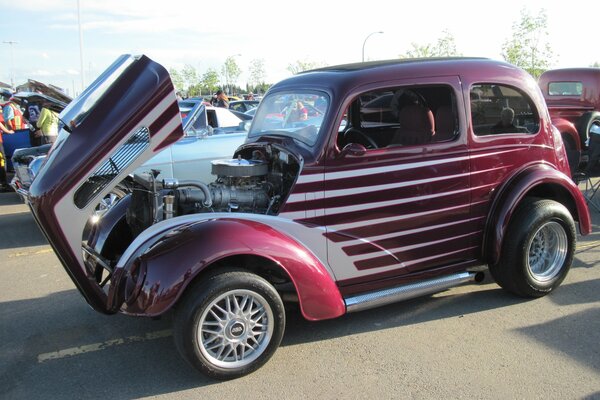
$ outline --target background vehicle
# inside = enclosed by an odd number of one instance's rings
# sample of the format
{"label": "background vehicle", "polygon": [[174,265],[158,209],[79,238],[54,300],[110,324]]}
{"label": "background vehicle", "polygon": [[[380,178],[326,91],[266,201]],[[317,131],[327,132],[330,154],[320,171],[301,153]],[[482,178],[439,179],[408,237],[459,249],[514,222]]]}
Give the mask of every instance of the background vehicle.
{"label": "background vehicle", "polygon": [[539,85],[544,95],[553,123],[560,131],[569,154],[576,169],[579,167],[579,160],[585,161],[587,157],[588,143],[590,131],[594,125],[600,127],[600,68],[566,68],[546,71],[539,77]]}
{"label": "background vehicle", "polygon": [[[191,109],[187,111],[183,123],[184,137],[152,158],[141,167],[140,172],[152,168],[161,170],[160,178],[196,179],[211,180],[210,163],[213,159],[230,157],[238,146],[242,144],[246,138],[251,117],[240,118],[238,114],[226,109],[207,106],[202,101],[196,101]],[[42,146],[16,150],[11,160],[15,166],[15,174],[11,182],[11,187],[25,200],[30,185],[39,170],[51,146]],[[187,108],[187,103],[182,106]]]}
{"label": "background vehicle", "polygon": [[259,101],[255,100],[242,100],[238,101],[231,101],[229,104],[229,109],[244,113],[248,111],[257,107],[259,103]]}
{"label": "background vehicle", "polygon": [[[168,71],[146,57],[122,56],[60,116],[74,122],[63,131],[31,187],[30,208],[77,287],[92,307],[100,312],[156,317],[174,308],[174,339],[180,353],[193,367],[214,378],[230,379],[255,371],[273,355],[284,335],[286,301],[296,301],[303,316],[309,320],[323,320],[479,280],[486,264],[499,286],[521,297],[541,297],[555,290],[568,274],[576,246],[576,225],[582,234],[590,234],[591,220],[584,197],[568,175],[570,171],[561,137],[551,124],[541,92],[529,74],[509,64],[482,59],[399,60],[334,66],[298,74],[271,87],[259,106],[245,143],[236,150],[233,158],[212,162],[213,181],[156,179],[156,170],[133,175],[132,190],[95,224],[89,223],[89,215],[109,192],[140,165],[184,136]],[[379,119],[362,107],[362,99],[376,99],[390,92],[397,96],[398,112],[383,113]],[[506,108],[519,110],[518,126],[500,132],[494,129]],[[298,103],[310,106],[309,116],[291,112]],[[471,92],[482,94],[476,108],[469,101]],[[115,114],[122,116],[122,123],[113,123]]]}

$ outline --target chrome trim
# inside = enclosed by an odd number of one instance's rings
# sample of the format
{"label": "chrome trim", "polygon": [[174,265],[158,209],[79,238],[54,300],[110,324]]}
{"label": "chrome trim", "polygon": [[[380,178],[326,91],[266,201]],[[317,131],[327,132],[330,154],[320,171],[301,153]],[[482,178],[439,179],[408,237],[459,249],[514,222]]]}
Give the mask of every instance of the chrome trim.
{"label": "chrome trim", "polygon": [[383,290],[352,296],[344,299],[348,313],[365,310],[389,304],[396,302],[442,291],[458,285],[470,282],[475,281],[477,273],[467,272],[462,272],[433,279],[421,281],[414,283]]}

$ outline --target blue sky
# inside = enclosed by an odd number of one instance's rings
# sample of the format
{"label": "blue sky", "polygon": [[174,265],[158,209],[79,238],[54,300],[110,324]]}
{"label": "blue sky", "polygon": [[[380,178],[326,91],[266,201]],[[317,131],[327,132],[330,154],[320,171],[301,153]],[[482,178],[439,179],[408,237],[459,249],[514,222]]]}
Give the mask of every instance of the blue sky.
{"label": "blue sky", "polygon": [[[394,58],[410,49],[413,42],[423,44],[434,42],[447,30],[454,36],[458,50],[465,56],[479,56],[501,59],[501,48],[504,41],[511,37],[513,23],[518,21],[523,6],[533,14],[544,8],[547,13],[551,45],[556,55],[553,67],[588,66],[600,59],[600,50],[593,46],[600,34],[600,25],[591,18],[600,14],[600,1],[578,1],[562,2],[507,0],[500,2],[468,1],[439,2],[343,1],[325,1],[305,0],[301,3],[274,1],[244,1],[232,0],[220,2],[133,0],[80,0],[83,34],[84,76],[86,85],[123,53],[146,54],[167,67],[181,68],[186,64],[192,65],[201,73],[210,68],[220,69],[226,57],[234,55],[243,72],[238,84],[245,82],[245,74],[253,59],[264,59],[268,82],[275,82],[288,76],[287,66],[300,60],[334,64],[360,61],[363,41],[368,34],[375,31],[385,32],[370,37],[365,48],[366,59],[381,59]],[[77,23],[77,0],[0,0],[0,41],[14,41],[12,64],[9,45],[0,42],[0,81],[10,83],[11,66],[16,85],[30,78],[63,87],[71,94],[81,91],[81,69]]]}

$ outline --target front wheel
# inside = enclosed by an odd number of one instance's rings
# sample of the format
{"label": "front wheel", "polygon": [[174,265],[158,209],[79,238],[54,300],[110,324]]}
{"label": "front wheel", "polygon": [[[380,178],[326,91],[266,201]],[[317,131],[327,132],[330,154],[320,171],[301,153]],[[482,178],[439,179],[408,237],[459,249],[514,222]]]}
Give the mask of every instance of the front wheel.
{"label": "front wheel", "polygon": [[177,348],[185,360],[206,375],[218,379],[232,379],[251,373],[264,364],[274,353],[280,344],[285,327],[285,315],[283,303],[278,293],[269,282],[254,274],[241,270],[235,270],[217,274],[191,287],[176,310],[175,317],[174,335]]}
{"label": "front wheel", "polygon": [[546,295],[559,286],[566,276],[570,268],[573,258],[576,245],[576,234],[574,221],[568,210],[561,204],[552,200],[526,199],[519,207],[512,218],[504,238],[500,260],[498,264],[490,266],[490,270],[497,283],[505,289],[523,297],[540,297]]}

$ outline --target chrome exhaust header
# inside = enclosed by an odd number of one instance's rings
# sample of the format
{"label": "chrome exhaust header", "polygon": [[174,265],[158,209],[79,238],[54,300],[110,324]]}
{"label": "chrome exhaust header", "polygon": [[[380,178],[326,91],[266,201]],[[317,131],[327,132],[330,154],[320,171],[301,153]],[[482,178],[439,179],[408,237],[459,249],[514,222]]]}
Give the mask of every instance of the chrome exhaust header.
{"label": "chrome exhaust header", "polygon": [[433,279],[421,281],[388,289],[352,296],[345,299],[346,308],[348,313],[352,312],[361,311],[401,301],[439,292],[465,283],[476,281],[480,282],[483,278],[483,272],[462,272]]}

